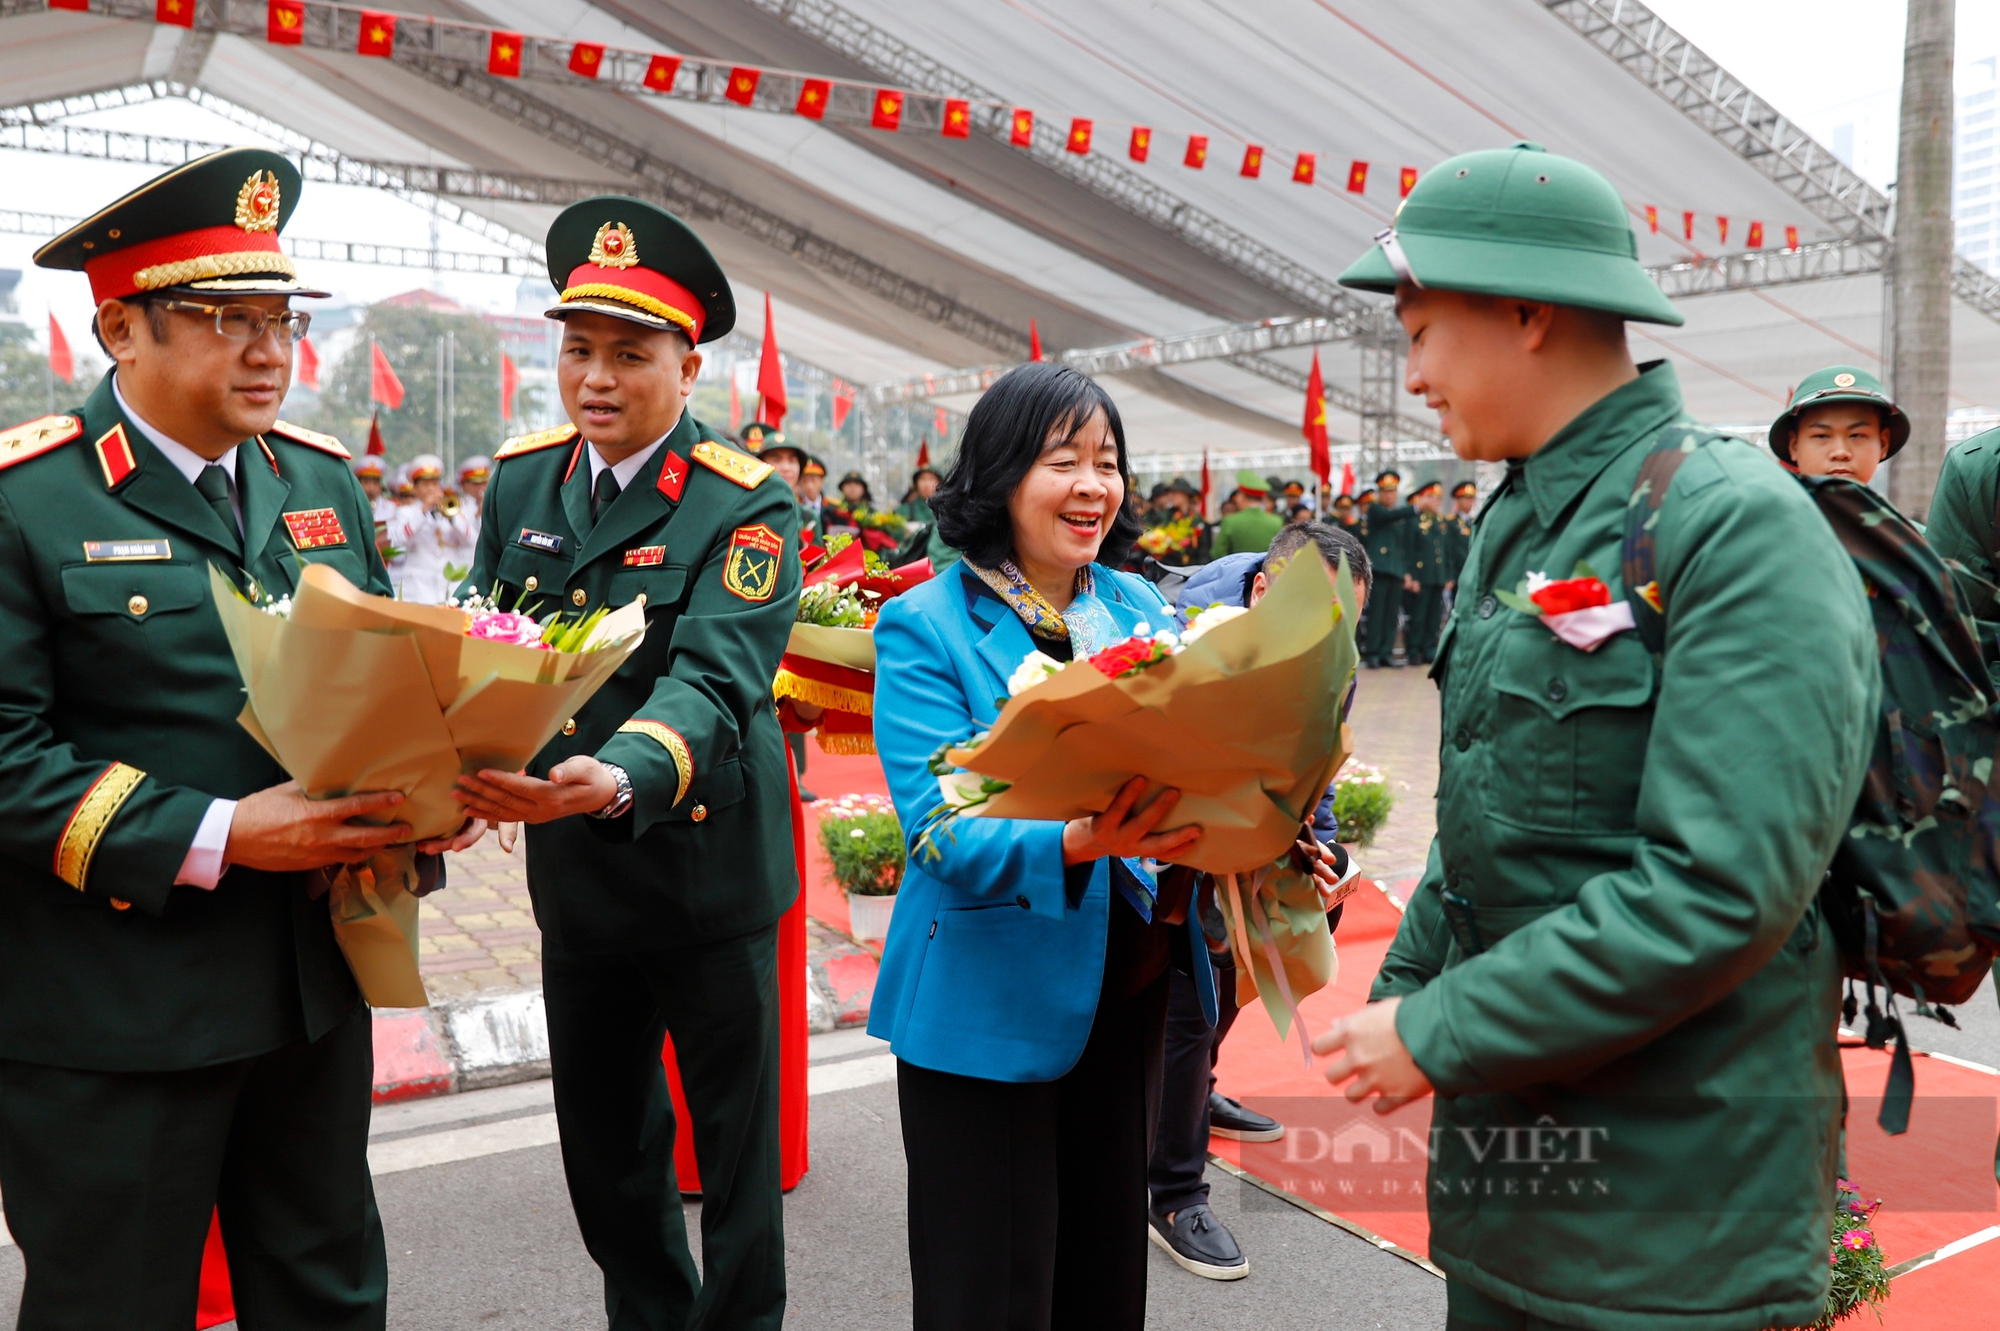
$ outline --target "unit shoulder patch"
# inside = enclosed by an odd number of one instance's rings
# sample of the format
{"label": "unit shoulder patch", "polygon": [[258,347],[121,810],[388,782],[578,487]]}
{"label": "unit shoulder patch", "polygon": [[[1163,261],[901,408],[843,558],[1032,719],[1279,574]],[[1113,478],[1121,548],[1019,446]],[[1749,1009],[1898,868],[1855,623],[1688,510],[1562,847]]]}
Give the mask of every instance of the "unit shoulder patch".
{"label": "unit shoulder patch", "polygon": [[51,450],[80,436],[83,429],[81,417],[66,415],[52,415],[36,419],[0,432],[0,470]]}
{"label": "unit shoulder patch", "polygon": [[772,467],[749,456],[721,446],[707,439],[693,445],[692,453],[693,459],[745,489],[753,489],[774,473]]}
{"label": "unit shoulder patch", "polygon": [[769,600],[775,591],[784,547],[783,539],[768,525],[759,523],[736,528],[731,535],[723,576],[726,589],[743,600],[758,603]]}
{"label": "unit shoulder patch", "polygon": [[351,453],[336,437],[289,423],[278,419],[269,432],[286,439],[344,459],[351,459]]}
{"label": "unit shoulder patch", "polygon": [[574,424],[567,423],[528,434],[507,439],[493,456],[496,462],[527,453],[568,443],[577,436],[578,430]]}

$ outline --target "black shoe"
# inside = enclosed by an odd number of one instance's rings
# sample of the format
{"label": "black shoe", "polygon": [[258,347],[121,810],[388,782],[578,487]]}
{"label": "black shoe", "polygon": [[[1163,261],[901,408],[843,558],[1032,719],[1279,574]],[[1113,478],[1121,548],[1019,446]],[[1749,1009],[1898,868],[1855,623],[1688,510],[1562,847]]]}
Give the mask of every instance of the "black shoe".
{"label": "black shoe", "polygon": [[802,804],[811,804],[817,802],[819,797],[802,786],[799,788],[799,797]]}
{"label": "black shoe", "polygon": [[1212,1135],[1228,1139],[1250,1142],[1267,1142],[1282,1139],[1285,1134],[1285,1127],[1272,1118],[1248,1109],[1234,1099],[1211,1091],[1208,1101]]}
{"label": "black shoe", "polygon": [[1175,1212],[1171,1224],[1162,1216],[1150,1216],[1149,1233],[1151,1240],[1183,1268],[1199,1276],[1214,1280],[1236,1280],[1248,1275],[1248,1263],[1229,1231],[1214,1216],[1205,1202],[1194,1202]]}

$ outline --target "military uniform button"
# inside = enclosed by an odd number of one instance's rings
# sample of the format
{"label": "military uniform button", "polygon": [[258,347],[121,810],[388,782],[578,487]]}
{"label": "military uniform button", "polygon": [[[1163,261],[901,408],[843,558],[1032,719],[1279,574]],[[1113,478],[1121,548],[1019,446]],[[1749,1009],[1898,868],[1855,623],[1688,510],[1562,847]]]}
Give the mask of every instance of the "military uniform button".
{"label": "military uniform button", "polygon": [[562,726],[562,733],[566,736],[573,736],[576,732],[577,728],[574,718],[570,718],[565,720]]}
{"label": "military uniform button", "polygon": [[1498,605],[1497,599],[1490,594],[1481,598],[1477,607],[1479,618],[1488,619],[1496,612]]}
{"label": "military uniform button", "polygon": [[128,601],[128,610],[134,617],[143,617],[150,609],[148,599],[143,595],[134,595]]}
{"label": "military uniform button", "polygon": [[579,588],[572,591],[571,595],[571,599],[574,605],[581,607],[585,605],[587,600],[587,594],[583,589]]}
{"label": "military uniform button", "polygon": [[705,805],[697,804],[690,810],[690,817],[693,822],[702,822],[707,816],[707,811]]}
{"label": "military uniform button", "polygon": [[1549,701],[1556,703],[1564,701],[1567,695],[1567,686],[1564,680],[1558,677],[1550,679],[1546,687],[1546,695]]}
{"label": "military uniform button", "polygon": [[127,900],[114,897],[110,899],[110,903],[114,910],[121,911],[129,910],[132,904]]}
{"label": "military uniform button", "polygon": [[1471,741],[1469,730],[1461,725],[1456,731],[1453,738],[1454,745],[1461,752],[1468,749]]}
{"label": "military uniform button", "polygon": [[641,592],[635,596],[635,602],[638,606],[643,607],[647,604],[647,593]]}
{"label": "military uniform button", "polygon": [[524,590],[531,592],[537,590],[539,583],[537,576],[532,574],[527,576],[523,584]]}
{"label": "military uniform button", "polygon": [[1023,909],[1030,909],[1030,900],[1024,895],[1017,895],[1016,900],[1016,904]]}

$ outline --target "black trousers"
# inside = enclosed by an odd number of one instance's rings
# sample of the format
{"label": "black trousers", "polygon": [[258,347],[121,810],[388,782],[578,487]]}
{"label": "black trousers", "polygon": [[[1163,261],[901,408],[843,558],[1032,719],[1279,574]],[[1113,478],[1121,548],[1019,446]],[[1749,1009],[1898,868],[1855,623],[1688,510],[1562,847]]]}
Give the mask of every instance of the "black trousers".
{"label": "black trousers", "polygon": [[[778,1087],[779,1039],[775,924],[735,939],[671,949],[605,955],[568,953],[544,943],[543,972],[556,1110],[568,1190],[587,1250],[603,1272],[609,1331],[740,1331],[781,1326],[785,1301]],[[666,1033],[673,1037],[701,1172],[703,1271],[698,1275],[688,1247],[683,1208],[673,1165],[676,1125],[660,1055]]]}
{"label": "black trousers", "polygon": [[1378,575],[1368,599],[1367,639],[1359,653],[1364,660],[1379,665],[1389,664],[1393,656],[1405,601],[1405,591],[1399,574]]}
{"label": "black trousers", "polygon": [[238,1317],[244,1331],[378,1331],[385,1326],[387,1273],[383,1234],[366,1159],[373,1065],[371,1013],[358,1004],[354,1014],[315,1043],[296,1042],[256,1058],[184,1071],[109,1074],[0,1060],[0,1194],[27,1270],[18,1326],[27,1331],[186,1331],[194,1325],[203,1250],[213,1210],[219,1209]]}
{"label": "black trousers", "polygon": [[1211,954],[1217,988],[1218,1020],[1212,1030],[1207,1024],[1194,980],[1179,970],[1170,970],[1160,1111],[1148,1175],[1152,1214],[1163,1218],[1192,1203],[1208,1201],[1210,1188],[1205,1176],[1210,1134],[1209,1096],[1215,1086],[1214,1067],[1222,1044],[1237,1017],[1235,974],[1231,954]]}
{"label": "black trousers", "polygon": [[1147,1252],[1145,1176],[1159,1094],[1167,980],[1164,974],[1131,998],[1102,1001],[1082,1056],[1069,1073],[1050,1083],[1005,1083],[898,1064],[899,1101],[909,1177],[908,1223],[916,1331],[1141,1331],[1144,1325]]}

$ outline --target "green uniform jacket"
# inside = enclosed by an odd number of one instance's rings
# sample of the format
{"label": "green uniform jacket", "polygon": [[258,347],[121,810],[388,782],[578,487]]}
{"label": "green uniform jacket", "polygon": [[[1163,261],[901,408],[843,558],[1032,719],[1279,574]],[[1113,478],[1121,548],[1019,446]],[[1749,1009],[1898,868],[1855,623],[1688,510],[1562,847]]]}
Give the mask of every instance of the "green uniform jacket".
{"label": "green uniform jacket", "polygon": [[1657,364],[1592,407],[1509,475],[1483,512],[1435,669],[1443,691],[1438,837],[1372,996],[1402,995],[1397,1031],[1436,1088],[1430,1197],[1432,1257],[1452,1278],[1558,1324],[1615,1331],[1747,1331],[1812,1322],[1824,1301],[1842,1086],[1835,1036],[1839,963],[1814,895],[1852,811],[1870,752],[1879,672],[1861,579],[1803,489],[1760,451],[1733,439],[1707,443],[1680,467],[1655,528],[1667,647],[1657,662],[1631,630],[1583,653],[1492,595],[1539,571],[1562,578],[1584,559],[1622,596],[1618,575],[1625,510],[1644,454],[1662,430],[1705,437],[1685,416],[1673,370]]}
{"label": "green uniform jacket", "polygon": [[1465,564],[1471,541],[1472,523],[1470,518],[1454,513],[1441,516],[1444,539],[1443,581],[1449,584],[1457,581]]}
{"label": "green uniform jacket", "polygon": [[1262,553],[1268,551],[1271,542],[1284,526],[1283,520],[1275,514],[1258,507],[1243,509],[1222,518],[1216,529],[1210,553],[1212,559],[1236,553]]}
{"label": "green uniform jacket", "polygon": [[1457,576],[1451,560],[1451,535],[1452,519],[1442,514],[1420,513],[1414,526],[1415,536],[1413,541],[1416,557],[1410,570],[1421,586],[1442,588]]}
{"label": "green uniform jacket", "polygon": [[[0,449],[0,635],[0,891],[0,1058],[103,1071],[175,1070],[246,1058],[325,1032],[351,1012],[359,997],[333,937],[327,902],[308,898],[306,876],[231,868],[213,891],[173,885],[212,799],[242,797],[286,780],[286,774],[238,723],[244,686],[211,598],[208,566],[243,574],[224,524],[200,494],[118,409],[107,374],[84,406],[73,438],[37,454],[33,443]],[[391,590],[372,539],[372,513],[338,442],[307,432],[274,432],[239,445],[237,473],[250,574],[273,596],[293,590],[303,562],[324,562],[376,594]]]}
{"label": "green uniform jacket", "polygon": [[593,526],[588,448],[567,429],[531,436],[526,451],[501,450],[482,512],[482,529],[470,585],[542,614],[624,606],[644,594],[649,628],[642,647],[528,766],[537,777],[574,754],[591,754],[628,770],[636,796],[632,810],[617,819],[567,818],[527,829],[528,878],[538,922],[551,942],[572,952],[614,952],[694,944],[737,936],[774,922],[797,896],[786,751],[771,697],[772,682],[791,630],[800,584],[797,503],[768,465],[704,439],[692,415],[687,414]]}
{"label": "green uniform jacket", "polygon": [[[1951,449],[1945,457],[1925,529],[1926,538],[1941,557],[1954,560],[1988,584],[2000,584],[2000,500],[2000,428],[1969,438]],[[1992,591],[1974,586],[1970,599],[1975,616],[1985,621],[1997,617]]]}
{"label": "green uniform jacket", "polygon": [[1378,502],[1363,521],[1365,539],[1375,577],[1387,576],[1398,579],[1411,573],[1417,558],[1415,546],[1417,511],[1405,504],[1386,507]]}

